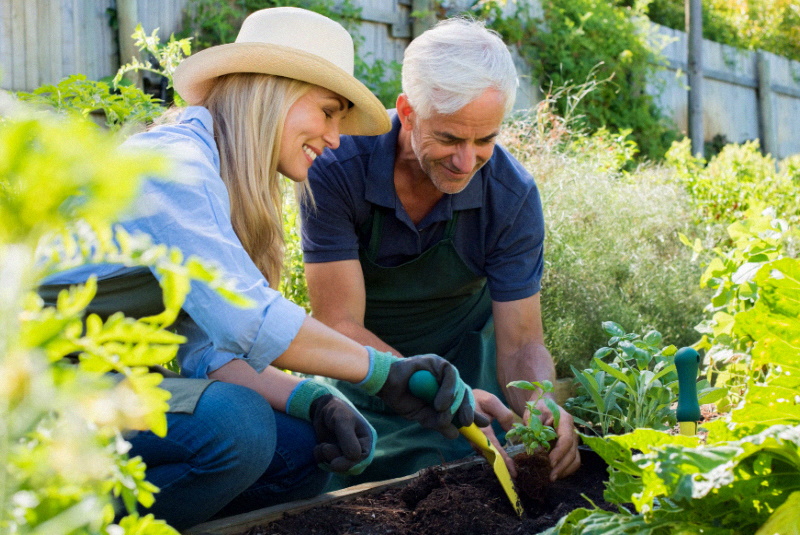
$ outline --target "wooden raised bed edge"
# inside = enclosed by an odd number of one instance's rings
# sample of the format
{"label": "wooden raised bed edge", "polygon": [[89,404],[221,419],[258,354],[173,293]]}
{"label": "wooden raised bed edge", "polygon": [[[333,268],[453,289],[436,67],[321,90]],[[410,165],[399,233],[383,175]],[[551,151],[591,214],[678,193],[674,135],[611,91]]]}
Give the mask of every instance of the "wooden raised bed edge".
{"label": "wooden raised bed edge", "polygon": [[[308,499],[289,502],[229,517],[213,520],[197,525],[182,532],[185,535],[238,535],[253,527],[266,525],[281,518],[288,513],[297,513],[317,506],[328,505],[341,501],[352,499],[359,496],[377,493],[396,486],[400,486],[419,476],[424,469],[416,473],[394,479],[365,483],[326,493]],[[445,466],[446,470],[471,466],[476,464],[487,463],[483,457],[472,457],[460,462],[456,461]],[[514,446],[508,450],[512,456],[522,450],[521,446]]]}
{"label": "wooden raised bed edge", "polygon": [[[300,500],[260,509],[238,515],[212,520],[195,526],[182,532],[185,535],[238,535],[255,526],[262,526],[279,519],[288,513],[295,513],[318,506],[327,505],[361,496],[380,492],[393,487],[402,485],[420,475],[422,470],[408,476],[387,480],[366,483],[323,494],[304,500]],[[574,383],[572,379],[558,379],[555,385],[555,392],[556,402],[562,405],[574,392]],[[464,467],[487,462],[483,457],[478,456],[469,458],[460,462],[456,461],[445,466],[446,470]],[[510,446],[506,451],[512,456],[522,451],[522,446]]]}

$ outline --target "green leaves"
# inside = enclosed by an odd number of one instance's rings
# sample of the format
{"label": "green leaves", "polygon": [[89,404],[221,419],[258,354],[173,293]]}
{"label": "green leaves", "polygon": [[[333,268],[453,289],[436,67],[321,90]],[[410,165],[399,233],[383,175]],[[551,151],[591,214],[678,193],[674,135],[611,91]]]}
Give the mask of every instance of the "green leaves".
{"label": "green leaves", "polygon": [[[677,349],[673,346],[659,347],[662,342],[662,335],[656,331],[649,331],[642,337],[634,333],[627,333],[618,323],[607,321],[602,324],[603,330],[611,336],[608,346],[598,349],[588,369],[581,370],[571,367],[577,383],[576,396],[567,401],[566,406],[579,424],[598,434],[619,434],[641,428],[667,429],[675,425],[675,415],[670,405],[677,400],[677,374],[671,359]],[[723,391],[708,388],[704,380],[700,385],[700,395],[707,399],[724,395]]]}
{"label": "green leaves", "polygon": [[[112,495],[119,496],[129,512],[138,504],[150,506],[158,489],[144,480],[144,466],[140,459],[128,459],[122,430],[143,429],[165,436],[168,392],[160,388],[162,375],[150,372],[148,366],[172,361],[183,338],[166,329],[179,313],[193,279],[200,279],[238,303],[246,304],[219,273],[196,258],[185,260],[178,250],[152,245],[148,238],[111,230],[110,221],[136,196],[142,175],[159,175],[165,167],[163,160],[145,152],[132,153],[118,148],[118,141],[80,118],[25,114],[24,110],[0,120],[0,298],[0,480],[0,532],[93,534],[109,532],[113,518]],[[117,314],[105,319],[84,312],[98,289],[94,279],[59,293],[55,307],[45,308],[41,298],[32,291],[45,275],[85,263],[111,263],[151,268],[163,281],[165,313],[137,320]],[[117,531],[145,535],[176,535],[176,531],[160,521],[134,515],[122,521]],[[64,356],[78,361],[69,365]]]}
{"label": "green leaves", "polygon": [[137,153],[133,154],[118,147],[118,140],[101,132],[86,121],[65,121],[55,117],[44,116],[36,119],[21,118],[0,123],[0,236],[1,243],[25,242],[33,247],[45,231],[60,230],[76,218],[94,222],[104,222],[130,203],[137,193],[141,176],[162,174],[166,163],[154,154]]}
{"label": "green leaves", "polygon": [[[554,428],[558,427],[560,419],[560,409],[552,399],[544,397],[544,393],[553,392],[553,386],[550,381],[534,382],[520,380],[511,382],[506,386],[537,392],[536,396],[525,403],[530,416],[527,424],[515,423],[506,435],[508,438],[520,440],[529,454],[533,454],[538,449],[550,450],[550,441],[555,440],[558,436]],[[554,417],[553,426],[543,424],[539,417],[544,413],[537,406],[541,400]]]}
{"label": "green leaves", "polygon": [[124,124],[151,122],[166,110],[160,102],[136,87],[111,85],[103,81],[88,80],[84,74],[74,74],[55,84],[42,86],[31,92],[19,92],[15,95],[21,100],[37,106],[47,106],[59,112],[67,114],[78,114],[84,118],[88,118],[95,112],[102,112],[105,119],[105,126],[112,130],[119,130]]}

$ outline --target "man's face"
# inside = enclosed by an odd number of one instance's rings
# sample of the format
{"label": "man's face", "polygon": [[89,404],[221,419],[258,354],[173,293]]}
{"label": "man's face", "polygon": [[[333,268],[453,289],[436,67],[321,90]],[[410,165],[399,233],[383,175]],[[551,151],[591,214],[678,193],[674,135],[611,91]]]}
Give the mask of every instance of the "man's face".
{"label": "man's face", "polygon": [[501,93],[490,88],[480,97],[453,114],[447,115],[435,113],[430,118],[422,119],[413,112],[412,122],[411,143],[412,149],[422,169],[439,191],[448,194],[461,192],[467,186],[474,175],[492,156],[497,137],[505,113],[505,103]]}

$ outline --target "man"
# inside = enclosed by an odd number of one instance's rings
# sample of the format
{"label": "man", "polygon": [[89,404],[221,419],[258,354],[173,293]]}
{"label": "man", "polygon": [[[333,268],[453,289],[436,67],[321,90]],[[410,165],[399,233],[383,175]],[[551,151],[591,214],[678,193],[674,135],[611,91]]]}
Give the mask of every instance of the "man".
{"label": "man", "polygon": [[[402,76],[403,92],[398,98],[391,133],[375,137],[342,137],[340,148],[317,157],[308,177],[315,201],[304,206],[303,244],[310,301],[314,317],[363,344],[400,355],[438,353],[455,364],[465,382],[474,388],[479,409],[497,418],[506,431],[514,417],[491,393],[507,401],[514,413],[528,417],[525,404],[532,392],[506,387],[511,380],[555,380],[554,364],[544,345],[539,296],[543,259],[544,222],[537,187],[525,169],[496,142],[504,116],[512,109],[518,80],[511,56],[501,39],[478,22],[455,19],[443,21],[414,40],[405,52]],[[426,466],[463,457],[473,452],[466,440],[450,441],[388,415],[380,405],[342,384],[343,389],[375,427],[380,438],[374,463],[360,477],[340,482],[345,485],[406,475]],[[561,409],[557,443],[550,453],[553,479],[573,473],[580,464],[572,417]],[[554,420],[543,402],[539,403],[546,424]]]}

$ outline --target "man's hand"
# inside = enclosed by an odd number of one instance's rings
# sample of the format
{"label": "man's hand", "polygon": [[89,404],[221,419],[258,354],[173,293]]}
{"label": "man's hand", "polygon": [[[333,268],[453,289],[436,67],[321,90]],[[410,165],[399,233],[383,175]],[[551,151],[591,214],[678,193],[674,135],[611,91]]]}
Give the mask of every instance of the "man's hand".
{"label": "man's hand", "polygon": [[[486,391],[478,389],[473,389],[476,404],[475,409],[475,413],[482,413],[492,420],[497,420],[501,427],[506,431],[510,430],[515,422],[518,418],[509,408],[504,405],[498,397]],[[495,434],[490,422],[486,427],[481,427],[481,429],[490,441],[497,449],[504,461],[512,478],[517,476],[516,466],[513,460],[506,452],[500,443]]]}
{"label": "man's hand", "polygon": [[[549,455],[551,467],[551,481],[568,476],[576,471],[580,466],[580,455],[578,449],[578,440],[572,416],[559,406],[560,416],[558,426],[556,430],[558,437],[555,447],[551,450]],[[542,398],[536,403],[536,408],[541,411],[540,420],[546,425],[554,425],[554,416]],[[527,410],[523,419],[527,423],[531,415]]]}

